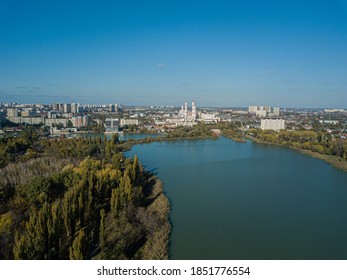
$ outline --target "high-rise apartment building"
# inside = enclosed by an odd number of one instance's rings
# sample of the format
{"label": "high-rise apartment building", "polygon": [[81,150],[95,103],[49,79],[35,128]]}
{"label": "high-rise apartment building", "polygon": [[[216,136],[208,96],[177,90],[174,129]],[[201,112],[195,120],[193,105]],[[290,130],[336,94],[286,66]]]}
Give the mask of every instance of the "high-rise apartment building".
{"label": "high-rise apartment building", "polygon": [[112,112],[118,112],[118,104],[109,104],[109,111]]}
{"label": "high-rise apartment building", "polygon": [[256,115],[257,116],[262,117],[266,117],[269,112],[270,114],[271,110],[271,106],[249,106],[248,108],[248,112],[251,113],[255,113]]}
{"label": "high-rise apartment building", "polygon": [[60,109],[60,104],[56,103],[55,102],[52,106],[53,111],[59,111]]}
{"label": "high-rise apartment building", "polygon": [[7,117],[18,117],[18,109],[16,108],[7,108]]}
{"label": "high-rise apartment building", "polygon": [[258,111],[258,106],[248,106],[248,112],[251,113],[256,113],[257,109]]}
{"label": "high-rise apartment building", "polygon": [[273,110],[273,112],[275,116],[279,116],[280,112],[280,107],[274,107]]}
{"label": "high-rise apartment building", "polygon": [[71,113],[71,104],[64,104],[64,113]]}
{"label": "high-rise apartment building", "polygon": [[196,118],[196,114],[197,116],[195,101],[193,101],[192,104],[192,119],[195,120]]}
{"label": "high-rise apartment building", "polygon": [[281,119],[262,119],[261,122],[261,129],[264,130],[273,130],[277,131],[283,129],[285,129],[285,120]]}
{"label": "high-rise apartment building", "polygon": [[71,112],[76,114],[77,113],[79,112],[79,107],[77,103],[72,103],[71,106]]}
{"label": "high-rise apartment building", "polygon": [[87,127],[89,125],[90,117],[91,116],[86,115],[84,116],[78,116],[74,117],[70,120],[72,120],[73,127],[78,127],[76,128],[83,127]]}

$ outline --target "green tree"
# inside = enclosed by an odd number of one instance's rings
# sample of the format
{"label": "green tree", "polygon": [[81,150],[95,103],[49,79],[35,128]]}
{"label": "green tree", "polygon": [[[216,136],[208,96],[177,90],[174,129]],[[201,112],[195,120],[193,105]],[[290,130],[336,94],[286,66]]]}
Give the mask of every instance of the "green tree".
{"label": "green tree", "polygon": [[68,128],[72,128],[73,126],[73,124],[71,120],[68,120],[67,123],[66,127]]}
{"label": "green tree", "polygon": [[105,246],[105,214],[105,209],[101,209],[100,212],[100,222],[99,237],[99,241],[101,250],[104,250]]}
{"label": "green tree", "polygon": [[88,258],[88,245],[83,228],[78,231],[78,233],[74,240],[73,239],[72,245],[69,250],[69,256],[71,260],[83,260]]}
{"label": "green tree", "polygon": [[26,222],[23,234],[17,231],[15,235],[15,241],[13,251],[15,259],[48,259],[52,257],[49,254],[49,249],[50,247],[48,233],[49,231],[48,226],[50,225],[49,221],[50,217],[50,208],[46,203],[38,212],[31,215],[28,222]]}

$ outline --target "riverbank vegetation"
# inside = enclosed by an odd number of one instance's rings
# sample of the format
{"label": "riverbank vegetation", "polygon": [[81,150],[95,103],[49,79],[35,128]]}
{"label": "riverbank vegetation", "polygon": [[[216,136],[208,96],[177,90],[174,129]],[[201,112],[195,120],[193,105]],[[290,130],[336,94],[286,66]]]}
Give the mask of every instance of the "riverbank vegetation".
{"label": "riverbank vegetation", "polygon": [[[0,171],[0,235],[0,259],[168,259],[168,241],[170,230],[168,215],[170,210],[168,201],[163,192],[163,186],[157,178],[143,169],[136,156],[132,159],[125,159],[121,152],[123,148],[116,137],[110,140],[100,138],[88,139],[84,138],[64,139],[41,139],[34,137],[26,143],[20,135],[18,138],[2,139],[0,145],[18,148],[13,150],[7,149],[5,154],[14,154],[13,158],[2,161],[3,167]],[[30,158],[24,158],[30,151],[37,156]]]}
{"label": "riverbank vegetation", "polygon": [[205,139],[218,139],[217,135],[211,131],[212,127],[204,124],[200,124],[192,127],[178,127],[174,129],[167,132],[167,133],[160,135],[155,136],[157,137],[151,137],[149,136],[145,138],[134,140],[136,139],[130,139],[126,141],[120,143],[119,148],[125,151],[130,149],[133,145],[150,143],[154,142],[171,141],[190,140]]}
{"label": "riverbank vegetation", "polygon": [[230,139],[236,142],[243,143],[246,141],[244,138],[242,131],[241,132],[239,128],[241,124],[237,122],[233,122],[231,123],[223,123],[211,124],[211,127],[214,129],[218,129],[221,131],[221,135]]}
{"label": "riverbank vegetation", "polygon": [[347,140],[341,139],[334,139],[330,133],[319,131],[320,132],[302,130],[304,131],[291,131],[283,130],[278,132],[271,130],[252,129],[248,131],[247,137],[252,140],[259,143],[264,143],[277,144],[296,149],[308,155],[327,161],[334,166],[347,171]]}
{"label": "riverbank vegetation", "polygon": [[211,131],[211,127],[203,123],[198,123],[200,124],[190,127],[178,127],[171,131],[169,131],[166,137],[168,139],[187,139],[192,138],[196,139],[201,138],[199,139],[213,138],[217,138],[215,134]]}

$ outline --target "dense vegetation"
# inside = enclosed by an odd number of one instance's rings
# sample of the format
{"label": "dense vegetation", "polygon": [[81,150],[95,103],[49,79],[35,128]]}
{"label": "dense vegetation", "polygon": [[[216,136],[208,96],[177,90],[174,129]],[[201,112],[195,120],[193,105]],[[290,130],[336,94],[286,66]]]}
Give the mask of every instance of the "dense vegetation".
{"label": "dense vegetation", "polygon": [[[1,138],[0,141],[0,167],[2,167],[9,163],[18,161],[18,159],[20,156],[22,160],[26,160],[30,157],[35,157],[35,154],[33,150],[35,144],[39,137],[39,132],[32,128],[23,131],[19,136],[15,138],[11,137]],[[22,156],[26,154],[26,157]]]}
{"label": "dense vegetation", "polygon": [[175,129],[169,132],[167,136],[168,139],[193,138],[208,138],[215,137],[215,136],[211,131],[211,127],[203,123],[199,123],[199,124],[192,127],[178,127]]}
{"label": "dense vegetation", "polygon": [[[167,135],[121,143],[116,136],[109,140],[102,138],[44,139],[38,130],[28,128],[15,138],[0,138],[0,259],[168,259],[168,241],[170,226],[168,219],[169,203],[163,192],[163,186],[159,180],[143,169],[137,158],[125,159],[121,152],[135,144],[147,142],[217,137],[210,129],[220,129],[223,135],[237,141],[243,141],[243,134],[238,128],[238,124],[217,124],[207,125],[203,123],[193,127],[180,127],[170,131]],[[333,138],[331,133],[310,131],[277,131],[253,129],[248,131],[248,136],[255,141],[282,145],[334,158],[346,164],[347,148],[347,141]]]}
{"label": "dense vegetation", "polygon": [[[166,259],[170,226],[168,221],[169,205],[167,198],[163,194],[163,187],[158,179],[144,171],[136,156],[133,160],[123,157],[117,138],[109,140],[99,138],[91,139],[71,139],[41,140],[37,137],[28,138],[25,134],[19,137],[10,139],[2,139],[0,145],[5,148],[4,156],[10,154],[14,157],[2,161],[3,167],[0,171],[0,237],[0,259]],[[27,157],[28,152],[36,155],[33,157]],[[18,147],[11,150],[7,147]]]}
{"label": "dense vegetation", "polygon": [[330,155],[335,156],[342,161],[346,161],[347,155],[347,141],[340,139],[334,139],[331,133],[324,132],[306,131],[290,131],[284,130],[277,132],[270,130],[266,130],[254,129],[249,131],[249,135],[258,140],[264,142],[278,144],[298,149],[302,149],[307,150],[324,155]]}
{"label": "dense vegetation", "polygon": [[245,140],[242,133],[239,128],[242,125],[238,122],[233,122],[231,123],[224,123],[212,124],[212,127],[216,129],[220,129],[221,130],[221,134],[226,137],[231,139],[236,142],[241,142],[241,143],[245,142]]}

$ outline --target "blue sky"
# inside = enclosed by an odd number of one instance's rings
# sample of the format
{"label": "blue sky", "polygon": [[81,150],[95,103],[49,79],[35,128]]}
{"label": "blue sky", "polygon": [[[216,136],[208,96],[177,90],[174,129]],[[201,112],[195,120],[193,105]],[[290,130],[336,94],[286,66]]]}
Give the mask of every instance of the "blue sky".
{"label": "blue sky", "polygon": [[0,101],[28,102],[33,103],[73,102],[88,103],[114,103],[144,105],[179,105],[186,100],[196,100],[198,106],[246,106],[254,104],[265,104],[284,107],[347,107],[347,1],[304,1],[249,1],[245,0],[227,1],[169,1],[131,1],[91,1],[39,0],[33,1],[1,0],[0,8]]}

